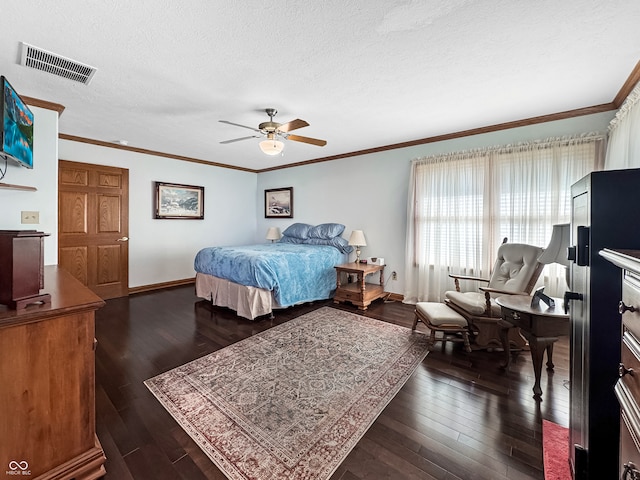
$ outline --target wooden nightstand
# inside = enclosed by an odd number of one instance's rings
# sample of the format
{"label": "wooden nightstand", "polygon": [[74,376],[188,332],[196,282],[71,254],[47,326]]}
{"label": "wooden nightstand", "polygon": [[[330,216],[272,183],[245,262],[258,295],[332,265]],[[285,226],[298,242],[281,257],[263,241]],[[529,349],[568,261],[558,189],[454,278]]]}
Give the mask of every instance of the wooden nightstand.
{"label": "wooden nightstand", "polygon": [[[334,298],[334,303],[338,303],[346,301],[350,302],[361,310],[366,310],[368,306],[372,301],[385,296],[384,287],[384,265],[362,264],[353,262],[335,266],[337,279],[336,286],[337,286]],[[357,275],[357,282],[342,284],[341,279],[341,273]],[[379,285],[365,282],[366,276],[379,271]]]}

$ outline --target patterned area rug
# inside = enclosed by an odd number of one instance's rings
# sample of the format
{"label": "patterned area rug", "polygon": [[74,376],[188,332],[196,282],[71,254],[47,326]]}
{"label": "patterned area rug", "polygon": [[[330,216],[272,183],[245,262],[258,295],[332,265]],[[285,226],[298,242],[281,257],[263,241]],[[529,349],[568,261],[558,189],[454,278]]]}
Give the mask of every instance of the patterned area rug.
{"label": "patterned area rug", "polygon": [[328,479],[403,385],[427,354],[427,337],[409,329],[329,307],[324,307],[148,380],[144,383],[176,420],[220,469],[231,479],[309,479]]}

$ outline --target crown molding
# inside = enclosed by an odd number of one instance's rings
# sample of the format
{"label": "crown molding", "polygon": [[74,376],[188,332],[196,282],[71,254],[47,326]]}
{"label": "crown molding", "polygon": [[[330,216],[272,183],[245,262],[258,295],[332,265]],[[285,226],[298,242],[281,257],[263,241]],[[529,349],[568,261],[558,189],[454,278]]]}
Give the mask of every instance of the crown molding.
{"label": "crown molding", "polygon": [[19,97],[27,104],[33,106],[42,108],[58,112],[59,117],[65,109],[63,105],[34,98],[26,96]]}
{"label": "crown molding", "polygon": [[77,136],[61,133],[59,133],[58,138],[60,139],[89,144],[105,147],[145,154],[177,160],[208,165],[253,173],[257,173],[257,170],[214,162],[204,160],[195,158],[146,149],[123,145]]}
{"label": "crown molding", "polygon": [[634,68],[629,76],[616,96],[613,101],[616,108],[620,108],[625,100],[631,92],[635,86],[640,80],[640,60]]}

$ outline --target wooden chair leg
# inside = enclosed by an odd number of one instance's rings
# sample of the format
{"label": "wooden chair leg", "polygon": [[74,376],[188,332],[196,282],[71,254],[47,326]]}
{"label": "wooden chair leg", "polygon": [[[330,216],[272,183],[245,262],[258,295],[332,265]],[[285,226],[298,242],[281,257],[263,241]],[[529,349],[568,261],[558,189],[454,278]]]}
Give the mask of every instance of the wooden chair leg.
{"label": "wooden chair leg", "polygon": [[430,343],[429,348],[433,348],[434,344],[435,346],[436,338],[436,334],[435,330],[431,329],[430,336]]}
{"label": "wooden chair leg", "polygon": [[417,314],[416,313],[412,327],[412,330],[415,330],[417,326],[417,324],[419,320],[419,318]]}
{"label": "wooden chair leg", "polygon": [[464,331],[466,332],[462,332],[462,335],[464,343],[465,350],[469,353],[473,352],[472,351],[470,343],[469,336],[468,332]]}

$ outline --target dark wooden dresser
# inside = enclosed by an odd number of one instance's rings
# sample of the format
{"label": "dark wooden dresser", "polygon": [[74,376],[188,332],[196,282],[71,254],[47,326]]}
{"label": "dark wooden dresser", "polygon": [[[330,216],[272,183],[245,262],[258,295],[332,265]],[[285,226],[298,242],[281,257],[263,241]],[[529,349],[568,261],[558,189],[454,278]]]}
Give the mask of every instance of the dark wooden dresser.
{"label": "dark wooden dresser", "polygon": [[614,388],[616,396],[620,405],[620,454],[619,479],[640,479],[640,323],[640,250],[620,250],[602,249],[599,254],[622,269],[622,297],[619,303],[619,311],[622,315],[622,331],[621,359],[619,369],[619,378]]}
{"label": "dark wooden dresser", "polygon": [[13,478],[36,478],[44,480],[90,480],[104,476],[105,455],[96,435],[95,402],[95,311],[104,305],[104,301],[84,286],[65,270],[56,266],[44,266],[44,290],[50,294],[50,303],[30,305],[18,310],[0,306],[0,470]]}

